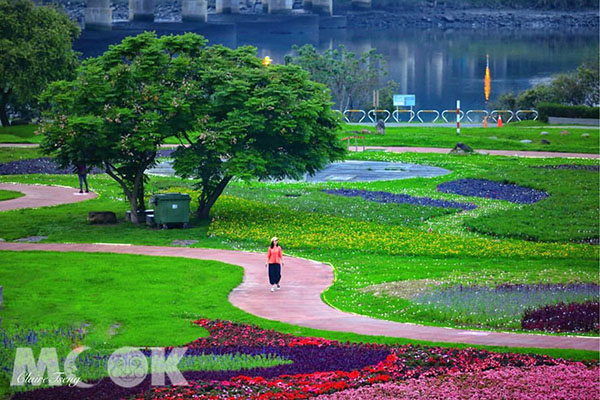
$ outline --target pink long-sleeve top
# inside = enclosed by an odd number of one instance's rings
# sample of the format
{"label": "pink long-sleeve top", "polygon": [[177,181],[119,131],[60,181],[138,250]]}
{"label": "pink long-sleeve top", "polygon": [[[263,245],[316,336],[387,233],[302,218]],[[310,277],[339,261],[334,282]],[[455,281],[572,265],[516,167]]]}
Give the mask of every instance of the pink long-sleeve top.
{"label": "pink long-sleeve top", "polygon": [[267,259],[269,264],[281,264],[282,260],[282,251],[281,247],[277,246],[273,248],[269,247],[267,255]]}

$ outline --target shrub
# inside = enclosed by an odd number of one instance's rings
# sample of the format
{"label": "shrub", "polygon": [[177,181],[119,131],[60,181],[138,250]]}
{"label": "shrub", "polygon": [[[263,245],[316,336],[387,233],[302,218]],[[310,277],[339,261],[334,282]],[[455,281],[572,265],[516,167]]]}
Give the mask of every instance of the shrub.
{"label": "shrub", "polygon": [[549,116],[558,117],[575,118],[579,118],[600,119],[600,107],[591,107],[580,105],[575,106],[552,103],[540,103],[537,107],[540,119],[547,122]]}

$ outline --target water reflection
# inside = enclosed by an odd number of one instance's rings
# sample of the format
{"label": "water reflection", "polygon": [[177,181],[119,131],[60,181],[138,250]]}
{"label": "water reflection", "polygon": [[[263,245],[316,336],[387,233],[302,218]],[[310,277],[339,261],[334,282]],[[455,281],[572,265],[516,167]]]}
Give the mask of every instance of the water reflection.
{"label": "water reflection", "polygon": [[[207,37],[211,44],[218,43],[233,47],[248,44],[256,46],[260,57],[269,56],[276,62],[283,63],[284,56],[290,53],[292,45],[312,44],[321,51],[334,48],[343,44],[350,50],[359,53],[375,48],[388,59],[389,78],[399,83],[399,93],[416,95],[417,109],[432,108],[440,110],[453,108],[458,98],[465,109],[476,109],[484,107],[484,89],[485,55],[489,53],[492,80],[490,101],[497,99],[499,95],[510,91],[517,92],[531,87],[555,74],[575,69],[582,61],[596,58],[598,54],[598,32],[516,31],[449,30],[401,29],[369,31],[352,29],[336,30],[319,30],[317,26],[306,24],[301,27],[285,24],[262,27],[260,31],[254,26],[209,25],[157,24],[147,27],[161,34],[194,31]],[[125,30],[126,23],[122,28],[117,27],[110,33],[84,32],[76,47],[86,55],[97,55],[104,51],[110,43],[118,42],[125,36],[140,33],[135,30]]]}

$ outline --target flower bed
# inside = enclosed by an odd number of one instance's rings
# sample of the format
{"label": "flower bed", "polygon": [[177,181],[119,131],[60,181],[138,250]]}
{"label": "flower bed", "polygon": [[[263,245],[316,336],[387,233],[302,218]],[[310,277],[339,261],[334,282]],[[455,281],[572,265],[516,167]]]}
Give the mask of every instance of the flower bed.
{"label": "flower bed", "polygon": [[600,372],[598,368],[590,368],[580,364],[571,365],[541,366],[526,368],[507,367],[473,373],[452,373],[439,377],[425,377],[396,384],[392,383],[381,384],[338,392],[334,394],[319,396],[316,400],[419,400],[423,399],[434,400],[492,400],[503,399],[558,400],[572,399],[583,400],[597,400],[600,393]]}
{"label": "flower bed", "polygon": [[504,183],[482,179],[461,179],[443,183],[437,186],[437,191],[462,195],[467,196],[471,196],[509,201],[514,203],[529,204],[537,202],[549,196],[546,192],[513,184]]}
{"label": "flower bed", "polygon": [[214,218],[209,227],[208,234],[235,240],[249,240],[267,244],[275,231],[281,239],[283,248],[355,250],[396,255],[460,256],[490,257],[591,258],[595,257],[596,250],[590,246],[549,243],[526,243],[508,240],[502,241],[480,238],[466,238],[456,235],[431,233],[399,226],[385,225],[314,213],[293,211],[286,208],[228,196],[221,196],[214,208]]}
{"label": "flower bed", "polygon": [[536,330],[540,330],[552,332],[597,332],[600,330],[600,303],[597,301],[587,301],[580,303],[575,302],[566,304],[562,302],[558,304],[542,306],[536,309],[530,309],[526,310],[522,318],[521,324],[523,329]]}
{"label": "flower bed", "polygon": [[409,204],[413,205],[446,208],[456,208],[464,210],[471,210],[477,208],[476,204],[468,203],[464,203],[439,199],[434,199],[427,197],[417,197],[404,194],[397,194],[381,191],[372,191],[352,189],[345,189],[327,189],[321,190],[325,193],[347,197],[360,197],[366,200],[375,202],[384,203]]}
{"label": "flower bed", "polygon": [[[522,325],[522,317],[527,310],[562,302],[582,302],[588,300],[598,301],[599,286],[594,283],[580,284],[505,284],[494,287],[478,286],[464,286],[460,285],[438,288],[426,291],[419,294],[412,299],[415,303],[420,304],[424,312],[435,314],[437,320],[454,322],[460,324],[490,327],[499,327],[511,329],[532,329],[529,324]],[[566,321],[560,323],[555,320],[559,317],[552,312],[540,311],[531,320],[532,326],[548,326],[554,323],[564,328],[570,327],[575,328],[580,324],[571,325]],[[593,320],[593,313],[580,311],[578,319],[583,323],[589,321],[585,326],[589,327]],[[547,322],[538,321],[538,317]],[[581,332],[580,328],[573,332]],[[572,331],[567,328],[562,331]],[[562,308],[558,312],[564,312]]]}
{"label": "flower bed", "polygon": [[349,389],[355,389],[379,383],[396,382],[438,376],[451,373],[474,373],[506,367],[523,368],[532,368],[537,366],[582,365],[544,356],[498,353],[475,349],[458,349],[407,345],[393,346],[376,344],[344,343],[317,338],[297,337],[243,324],[202,319],[194,322],[209,331],[209,337],[198,339],[188,345],[188,352],[201,352],[241,350],[248,352],[268,352],[292,360],[294,364],[235,372],[183,372],[190,385],[177,387],[161,386],[151,387],[148,379],[141,385],[131,389],[122,388],[111,383],[109,379],[100,380],[94,387],[87,389],[60,387],[17,394],[16,399],[71,399],[87,397],[97,399],[129,398],[138,400],[161,399],[304,399]]}

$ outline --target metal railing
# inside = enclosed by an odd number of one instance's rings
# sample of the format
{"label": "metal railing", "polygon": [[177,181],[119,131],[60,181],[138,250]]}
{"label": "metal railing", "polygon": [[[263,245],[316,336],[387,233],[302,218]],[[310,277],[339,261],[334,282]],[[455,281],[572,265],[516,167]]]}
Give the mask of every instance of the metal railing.
{"label": "metal railing", "polygon": [[[378,122],[376,120],[377,116],[375,115],[378,113],[386,113],[386,118],[385,116],[384,122],[387,122],[391,116],[391,113],[387,110],[371,109],[373,110],[369,110],[367,114],[369,119],[374,123]],[[372,116],[373,114],[373,118]]]}
{"label": "metal railing", "polygon": [[367,114],[364,110],[356,109],[348,109],[350,110],[345,110],[343,113],[344,117],[348,123],[350,120],[347,115],[347,114],[358,113],[362,113],[362,116],[358,122],[359,123],[363,121],[366,118]]}
{"label": "metal railing", "polygon": [[358,138],[362,140],[362,151],[365,151],[366,147],[365,146],[365,138],[364,136],[354,135],[355,136],[350,136],[342,138],[341,140],[347,142],[347,149],[349,152],[351,144],[350,143],[352,139],[354,139],[354,143],[355,151],[358,151],[359,146],[358,142]]}
{"label": "metal railing", "polygon": [[414,111],[410,110],[398,109],[400,110],[394,110],[392,114],[393,117],[396,122],[398,123],[402,122],[399,119],[399,114],[402,113],[408,113],[410,117],[407,123],[409,123],[413,121],[415,117],[415,115]]}
{"label": "metal railing", "polygon": [[[447,115],[452,115],[456,116],[457,109],[450,109],[444,110],[440,113],[438,110],[427,109],[415,111],[406,109],[397,109],[392,112],[384,109],[373,109],[366,112],[360,109],[344,110],[342,114],[346,122],[350,122],[350,115],[355,114],[360,114],[359,124],[368,118],[372,124],[377,122],[377,113],[385,113],[384,122],[388,122],[391,117],[395,122],[400,123],[404,122],[409,123],[416,119],[421,123],[426,123],[420,115],[424,114],[430,114],[434,116],[433,120],[426,122],[429,123],[434,123],[441,118],[447,123],[455,122],[455,117],[449,120]],[[533,109],[527,110],[518,110],[514,112],[510,110],[493,110],[489,112],[486,110],[476,110],[460,111],[459,118],[459,123],[465,119],[472,123],[476,123],[483,122],[486,118],[494,122],[498,122],[498,116],[502,114],[504,124],[514,120],[521,121],[525,115],[533,115],[533,120],[537,120],[539,115],[537,111]],[[401,114],[405,114],[409,116],[408,121],[401,121]],[[482,118],[476,118],[475,115],[478,115]]]}
{"label": "metal railing", "polygon": [[489,115],[489,116],[494,122],[498,122],[498,116],[501,115],[505,114],[509,115],[509,119],[502,122],[507,123],[511,121],[514,117],[514,115],[513,111],[509,110],[492,110]]}
{"label": "metal railing", "polygon": [[528,110],[518,110],[515,112],[515,116],[518,121],[522,121],[520,114],[533,114],[533,120],[537,120],[539,115],[539,114],[536,110],[530,109]]}
{"label": "metal railing", "polygon": [[[447,123],[450,123],[450,121],[446,118],[445,114],[451,114],[455,117],[456,117],[456,109],[450,109],[448,110],[443,110],[441,114],[442,119]],[[460,109],[459,120],[461,122],[464,117],[465,113],[461,110]],[[452,122],[454,122],[457,120],[454,118]]]}

